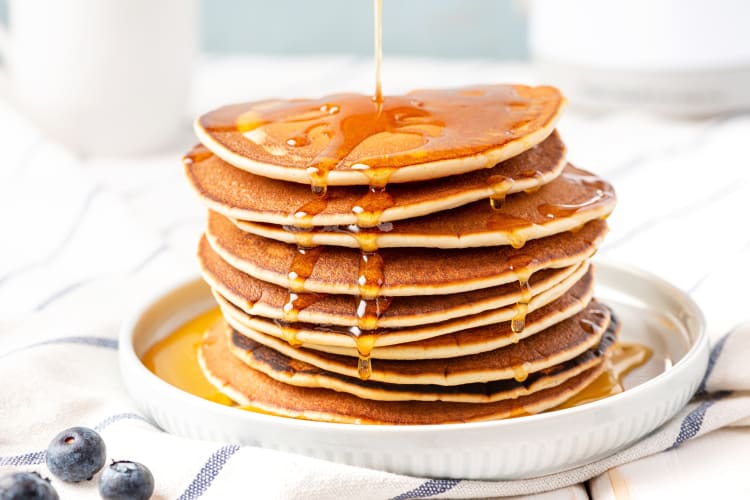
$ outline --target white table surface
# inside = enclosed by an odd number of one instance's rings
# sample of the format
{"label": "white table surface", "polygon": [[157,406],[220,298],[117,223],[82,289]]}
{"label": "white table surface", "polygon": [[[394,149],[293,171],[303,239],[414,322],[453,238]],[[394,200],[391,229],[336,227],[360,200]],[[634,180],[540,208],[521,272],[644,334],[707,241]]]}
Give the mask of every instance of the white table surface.
{"label": "white table surface", "polygon": [[[231,57],[203,59],[196,69],[193,100],[186,116],[184,137],[173,150],[154,155],[126,158],[81,158],[46,138],[6,98],[0,98],[0,229],[0,348],[12,348],[1,334],[6,329],[27,329],[31,338],[44,336],[33,327],[53,321],[70,333],[116,327],[130,302],[143,296],[160,283],[198,272],[194,249],[206,214],[182,178],[180,156],[193,142],[189,117],[223,103],[279,96],[313,96],[342,91],[371,91],[373,78],[371,61],[341,57],[309,58]],[[602,175],[616,186],[620,204],[610,219],[611,232],[599,255],[638,266],[664,277],[691,294],[705,311],[713,339],[750,316],[745,284],[750,282],[750,230],[748,226],[750,195],[750,115],[738,115],[686,121],[651,115],[644,111],[586,114],[576,111],[574,102],[559,127],[573,163]],[[750,462],[750,430],[736,426],[689,443],[677,450],[618,468],[592,481],[588,492],[596,499],[702,498],[708,496],[737,498],[736,484],[729,490],[727,478],[744,475]],[[532,66],[471,61],[444,62],[390,58],[384,62],[384,92],[397,93],[417,87],[446,86],[495,81],[536,82]],[[588,498],[587,490],[581,486],[534,497],[539,499]]]}

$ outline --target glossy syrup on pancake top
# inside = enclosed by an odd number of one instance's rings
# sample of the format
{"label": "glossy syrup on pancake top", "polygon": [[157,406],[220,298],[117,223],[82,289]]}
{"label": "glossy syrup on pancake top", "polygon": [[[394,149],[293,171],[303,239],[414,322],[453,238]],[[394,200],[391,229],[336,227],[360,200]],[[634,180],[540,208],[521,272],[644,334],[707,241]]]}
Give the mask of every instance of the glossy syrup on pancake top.
{"label": "glossy syrup on pancake top", "polygon": [[[522,141],[534,129],[550,118],[542,112],[546,108],[559,109],[562,98],[558,90],[551,87],[534,87],[498,84],[439,90],[416,90],[404,95],[384,96],[382,102],[363,94],[338,94],[321,98],[263,102],[230,106],[209,113],[200,117],[200,124],[209,133],[217,134],[228,133],[240,134],[246,138],[242,143],[260,161],[305,171],[313,190],[321,195],[326,192],[330,172],[346,170],[360,172],[363,183],[378,188],[386,186],[395,172],[402,168],[479,156],[515,141]],[[480,167],[493,167],[495,163],[485,160]],[[438,174],[439,169],[435,168],[436,177],[443,177],[451,173]],[[535,145],[529,144],[522,151]]]}

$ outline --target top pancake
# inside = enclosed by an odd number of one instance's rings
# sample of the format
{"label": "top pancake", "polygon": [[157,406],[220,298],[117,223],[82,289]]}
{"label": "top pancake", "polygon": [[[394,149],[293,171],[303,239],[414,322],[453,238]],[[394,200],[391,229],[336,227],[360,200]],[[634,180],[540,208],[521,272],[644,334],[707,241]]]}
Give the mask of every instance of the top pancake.
{"label": "top pancake", "polygon": [[355,185],[382,185],[441,178],[493,166],[538,144],[551,134],[566,102],[557,89],[545,86],[533,87],[518,85],[487,85],[447,90],[415,90],[403,96],[387,96],[382,103],[375,103],[370,96],[355,94],[339,94],[316,99],[274,100],[225,106],[199,117],[194,125],[199,141],[215,154],[232,165],[260,176],[318,186]]}
{"label": "top pancake", "polygon": [[[198,145],[184,159],[185,173],[191,185],[207,207],[228,217],[243,220],[293,226],[328,226],[358,224],[361,220],[356,211],[368,193],[368,188],[363,186],[341,186],[329,188],[324,201],[304,185],[280,181],[252,174],[234,167],[212,154],[204,146]],[[443,179],[423,182],[391,185],[387,188],[388,198],[386,205],[380,205],[379,222],[389,222],[417,217],[460,206],[496,195],[532,190],[554,179],[562,170],[565,164],[565,146],[556,132],[541,143],[527,151],[493,167]]]}

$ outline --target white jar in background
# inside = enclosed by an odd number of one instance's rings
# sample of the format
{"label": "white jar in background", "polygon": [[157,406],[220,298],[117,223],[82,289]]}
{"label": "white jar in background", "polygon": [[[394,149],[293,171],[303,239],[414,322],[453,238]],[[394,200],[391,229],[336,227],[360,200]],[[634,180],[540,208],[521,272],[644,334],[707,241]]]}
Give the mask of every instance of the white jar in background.
{"label": "white jar in background", "polygon": [[529,19],[529,43],[532,56],[539,66],[546,81],[560,86],[568,96],[573,106],[594,108],[637,107],[669,114],[693,116],[750,110],[750,0],[530,0]]}
{"label": "white jar in background", "polygon": [[187,108],[193,60],[196,50],[197,0],[9,0],[9,28],[0,30],[0,49],[3,61],[0,73],[8,83],[12,101],[35,121],[45,133],[79,153],[112,155],[153,151],[170,145],[181,130],[188,130]]}

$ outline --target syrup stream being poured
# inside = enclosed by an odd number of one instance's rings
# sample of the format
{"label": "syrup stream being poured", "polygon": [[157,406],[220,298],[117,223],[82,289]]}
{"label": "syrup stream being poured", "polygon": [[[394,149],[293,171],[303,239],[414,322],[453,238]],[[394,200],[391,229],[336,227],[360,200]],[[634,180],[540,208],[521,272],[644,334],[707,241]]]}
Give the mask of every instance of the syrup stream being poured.
{"label": "syrup stream being poured", "polygon": [[[356,327],[351,328],[350,332],[355,338],[358,355],[358,375],[363,380],[369,379],[372,373],[371,354],[374,348],[377,337],[366,331],[377,328],[378,319],[390,304],[390,299],[380,297],[380,289],[384,280],[383,269],[384,265],[382,257],[377,251],[377,245],[374,235],[368,239],[360,228],[377,226],[380,222],[380,217],[384,210],[392,206],[393,202],[385,189],[392,169],[387,169],[380,175],[363,165],[370,181],[367,193],[355,205],[351,210],[358,216],[355,235],[360,247],[360,264],[358,282],[359,292],[356,312],[358,323]],[[375,61],[375,87],[374,100],[378,107],[379,118],[384,100],[382,93],[381,68],[382,64],[382,0],[374,0],[374,39]]]}
{"label": "syrup stream being poured", "polygon": [[[361,168],[370,180],[367,192],[351,207],[357,218],[357,224],[352,232],[360,247],[360,260],[356,309],[357,325],[349,329],[350,334],[355,340],[358,356],[358,372],[361,379],[366,380],[371,376],[372,370],[370,358],[377,336],[367,331],[376,329],[379,317],[390,305],[390,298],[379,296],[383,280],[383,260],[379,253],[375,234],[371,232],[361,232],[362,228],[378,226],[382,212],[394,204],[385,189],[393,168],[371,169],[363,163]],[[298,248],[289,270],[288,299],[283,310],[283,319],[277,322],[283,337],[290,345],[297,346],[302,345],[297,338],[297,328],[293,325],[298,319],[300,310],[316,302],[321,297],[317,294],[306,293],[304,283],[311,274],[323,248],[312,246],[312,218],[326,209],[328,196],[326,176],[332,165],[310,165],[311,187],[315,198],[296,209],[295,214],[296,224],[292,231],[297,242]],[[363,113],[360,119],[365,123],[369,120],[378,120],[381,115],[383,99],[381,81],[382,37],[382,0],[374,0],[374,31],[376,72],[374,101],[378,107],[378,115]],[[291,146],[303,146],[309,142],[306,135],[296,134],[286,142]],[[333,115],[340,112],[341,106],[333,104],[323,104],[318,111]],[[337,149],[334,155],[325,162],[341,161],[343,151]],[[333,143],[338,139],[335,135],[330,138]]]}
{"label": "syrup stream being poured", "polygon": [[381,76],[382,58],[382,6],[383,8],[382,0],[374,0],[374,39],[375,61],[375,90],[374,99],[376,103],[382,103],[383,101]]}

